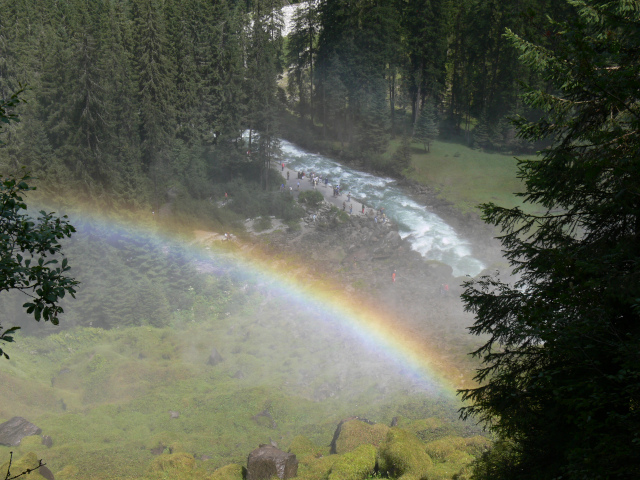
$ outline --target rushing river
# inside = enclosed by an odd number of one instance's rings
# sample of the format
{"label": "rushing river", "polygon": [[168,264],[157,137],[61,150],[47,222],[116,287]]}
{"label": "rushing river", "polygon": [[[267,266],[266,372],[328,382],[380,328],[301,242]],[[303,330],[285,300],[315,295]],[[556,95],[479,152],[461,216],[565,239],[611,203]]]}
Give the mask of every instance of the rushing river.
{"label": "rushing river", "polygon": [[317,154],[310,153],[282,139],[281,146],[284,160],[289,168],[307,172],[312,171],[324,177],[328,175],[331,184],[339,184],[344,186],[343,192],[350,191],[354,198],[377,209],[383,207],[387,216],[399,225],[400,236],[409,240],[413,248],[426,258],[440,261],[452,266],[454,276],[468,275],[475,276],[485,268],[484,264],[472,256],[469,242],[463,239],[441,218],[410,198],[397,185],[394,179],[377,176],[349,168],[327,157]]}

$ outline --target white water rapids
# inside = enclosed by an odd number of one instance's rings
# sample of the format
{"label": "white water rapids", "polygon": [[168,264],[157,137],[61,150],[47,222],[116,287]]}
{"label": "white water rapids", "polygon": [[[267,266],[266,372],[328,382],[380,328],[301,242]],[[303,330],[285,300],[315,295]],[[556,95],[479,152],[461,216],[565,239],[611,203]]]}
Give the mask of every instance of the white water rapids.
{"label": "white water rapids", "polygon": [[473,257],[469,242],[459,237],[453,229],[441,218],[407,196],[397,185],[394,179],[381,177],[349,168],[327,157],[317,154],[310,153],[282,139],[281,144],[283,159],[289,168],[299,171],[313,172],[324,177],[328,176],[330,184],[341,184],[344,197],[349,191],[354,198],[376,209],[384,208],[385,214],[393,221],[398,224],[401,237],[409,240],[413,248],[426,258],[440,261],[452,267],[454,276],[470,275],[475,276],[486,267],[481,261]]}

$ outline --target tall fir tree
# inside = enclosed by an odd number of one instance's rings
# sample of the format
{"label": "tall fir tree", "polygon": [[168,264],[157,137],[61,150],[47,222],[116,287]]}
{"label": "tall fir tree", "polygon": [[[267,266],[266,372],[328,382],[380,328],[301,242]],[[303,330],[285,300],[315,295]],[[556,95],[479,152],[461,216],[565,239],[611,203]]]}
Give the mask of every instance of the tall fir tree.
{"label": "tall fir tree", "polygon": [[501,241],[516,278],[509,282],[492,275],[467,283],[463,298],[467,309],[477,314],[472,332],[489,338],[475,353],[485,363],[476,375],[480,387],[462,391],[463,399],[473,402],[461,412],[488,424],[504,441],[499,449],[480,460],[475,479],[538,478],[594,479],[635,478],[640,474],[640,410],[637,403],[640,396],[640,257],[638,240],[640,233],[640,100],[637,80],[640,74],[640,16],[636,5],[627,1],[586,0],[569,2],[579,10],[574,22],[550,23],[544,31],[555,40],[547,47],[508,32],[508,38],[518,48],[521,60],[554,86],[554,90],[531,88],[524,97],[528,104],[546,112],[542,119],[532,123],[523,118],[518,121],[521,136],[529,140],[547,139],[553,143],[538,158],[519,161],[519,175],[525,182],[524,200],[545,210],[531,215],[518,208],[508,209],[489,204],[483,206],[485,220],[502,229]]}
{"label": "tall fir tree", "polygon": [[439,131],[436,113],[436,108],[433,99],[429,98],[426,102],[421,111],[414,132],[414,139],[422,143],[426,152],[430,152],[430,145],[439,136]]}

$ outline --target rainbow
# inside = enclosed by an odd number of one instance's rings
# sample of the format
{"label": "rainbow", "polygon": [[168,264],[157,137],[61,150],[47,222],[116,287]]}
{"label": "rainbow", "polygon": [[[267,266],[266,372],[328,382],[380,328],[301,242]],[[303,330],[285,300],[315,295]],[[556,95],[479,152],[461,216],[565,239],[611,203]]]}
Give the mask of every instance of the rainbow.
{"label": "rainbow", "polygon": [[431,393],[454,399],[458,388],[468,388],[470,384],[463,384],[461,370],[435,349],[423,331],[417,331],[414,326],[383,306],[373,304],[356,294],[347,292],[342,285],[338,285],[326,276],[310,271],[299,258],[264,252],[261,248],[240,242],[223,242],[220,234],[191,230],[183,235],[160,230],[149,214],[144,220],[118,218],[85,208],[79,213],[69,214],[72,223],[77,220],[101,225],[115,234],[120,230],[147,238],[151,237],[169,244],[179,243],[199,265],[210,265],[212,270],[232,266],[248,278],[267,285],[271,296],[279,296],[295,304],[297,308],[318,312],[321,319],[326,322],[333,322],[368,348],[382,353],[401,368],[404,375],[409,375]]}

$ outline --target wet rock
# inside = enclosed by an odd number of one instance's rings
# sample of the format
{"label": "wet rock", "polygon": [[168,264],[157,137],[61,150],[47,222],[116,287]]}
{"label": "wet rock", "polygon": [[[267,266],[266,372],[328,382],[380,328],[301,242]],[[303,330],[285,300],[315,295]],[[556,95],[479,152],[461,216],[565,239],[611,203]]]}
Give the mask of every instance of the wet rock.
{"label": "wet rock", "polygon": [[215,366],[223,361],[223,357],[221,355],[217,350],[217,349],[213,348],[207,361],[207,364],[211,366]]}
{"label": "wet rock", "polygon": [[20,444],[23,437],[41,434],[42,430],[22,417],[13,417],[13,418],[4,423],[0,424],[0,445],[11,446],[16,446]]}
{"label": "wet rock", "polygon": [[175,419],[179,418],[180,414],[178,411],[175,411],[169,410],[170,417],[171,419]]}
{"label": "wet rock", "polygon": [[[160,443],[157,447],[150,449],[150,452],[154,455],[162,455],[167,447],[164,445]],[[173,449],[169,448],[168,449],[169,454],[171,454]]]}
{"label": "wet rock", "polygon": [[43,435],[45,436],[42,436],[42,444],[46,446],[47,448],[51,448],[53,444],[53,442],[51,436],[47,435]]}
{"label": "wet rock", "polygon": [[252,419],[254,421],[259,425],[264,426],[275,429],[277,425],[273,418],[268,410],[265,410],[253,416]]}
{"label": "wet rock", "polygon": [[272,476],[276,476],[280,479],[288,479],[297,476],[298,460],[294,454],[284,452],[270,445],[263,445],[249,453],[247,464],[247,480],[270,480]]}

